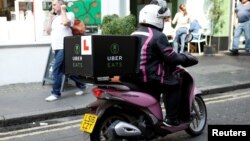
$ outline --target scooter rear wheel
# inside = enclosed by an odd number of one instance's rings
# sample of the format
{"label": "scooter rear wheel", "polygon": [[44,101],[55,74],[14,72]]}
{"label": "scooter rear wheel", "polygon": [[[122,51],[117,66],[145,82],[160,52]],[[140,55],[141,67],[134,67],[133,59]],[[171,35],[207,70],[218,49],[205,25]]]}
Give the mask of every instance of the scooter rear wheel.
{"label": "scooter rear wheel", "polygon": [[[115,114],[109,113],[105,115],[100,119],[98,120],[97,124],[94,129],[92,134],[90,134],[90,137],[91,141],[99,141],[114,140],[110,138],[106,135],[108,127],[114,122],[118,120],[120,120],[124,121],[125,119],[121,116],[119,114]],[[119,141],[118,139],[117,141]]]}
{"label": "scooter rear wheel", "polygon": [[192,105],[192,113],[191,111],[192,115],[191,116],[192,120],[188,128],[188,129],[184,130],[190,135],[193,136],[197,136],[201,134],[205,128],[207,121],[207,111],[205,103],[201,96],[197,95],[199,96],[196,95]]}
{"label": "scooter rear wheel", "polygon": [[[97,124],[94,129],[93,131],[94,132],[90,134],[90,140],[93,141],[141,141],[143,140],[133,139],[115,139],[111,137],[107,134],[107,131],[110,125],[111,125],[118,120],[120,121],[124,121],[129,123],[129,120],[125,118],[125,117],[120,114],[115,112],[113,113],[109,113],[111,112],[107,113],[104,116],[98,120]],[[144,139],[143,141],[145,141]]]}

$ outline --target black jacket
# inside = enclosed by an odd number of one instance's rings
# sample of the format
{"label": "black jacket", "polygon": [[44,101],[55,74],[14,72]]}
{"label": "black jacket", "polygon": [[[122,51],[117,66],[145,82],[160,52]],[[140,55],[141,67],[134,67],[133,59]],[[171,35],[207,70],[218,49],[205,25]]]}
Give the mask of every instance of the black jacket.
{"label": "black jacket", "polygon": [[185,58],[186,57],[181,54],[176,53],[170,45],[166,36],[157,28],[150,26],[144,25],[140,25],[140,26],[136,31],[131,34],[133,36],[137,36],[139,39],[139,53],[140,59],[139,57],[138,65],[139,71],[137,75],[139,81],[144,82],[148,82],[154,80],[158,81],[160,83],[169,84],[173,84],[177,83],[173,75],[173,71],[174,71],[176,66],[181,65],[184,61],[185,63]]}

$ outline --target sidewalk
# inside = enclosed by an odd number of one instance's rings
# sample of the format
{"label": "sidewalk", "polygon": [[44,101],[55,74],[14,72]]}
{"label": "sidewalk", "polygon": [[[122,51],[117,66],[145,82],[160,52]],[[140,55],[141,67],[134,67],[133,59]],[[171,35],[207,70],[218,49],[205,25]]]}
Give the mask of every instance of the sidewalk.
{"label": "sidewalk", "polygon": [[[78,96],[74,94],[77,90],[76,88],[71,86],[67,86],[62,94],[62,99],[52,102],[47,102],[43,99],[50,95],[51,85],[44,85],[43,87],[41,83],[30,83],[28,84],[16,84],[12,85],[0,86],[0,128],[16,124],[20,124],[49,119],[70,116],[82,114],[86,111],[86,105],[95,100],[95,97],[90,94],[90,88],[88,89],[88,93],[84,95]],[[244,53],[239,56],[229,56],[227,52],[222,52],[214,56],[197,56],[199,59],[199,64],[193,67],[187,68],[194,78],[196,82],[197,87],[205,94],[212,94],[216,93],[229,91],[242,88],[250,88],[250,54],[246,54]]]}

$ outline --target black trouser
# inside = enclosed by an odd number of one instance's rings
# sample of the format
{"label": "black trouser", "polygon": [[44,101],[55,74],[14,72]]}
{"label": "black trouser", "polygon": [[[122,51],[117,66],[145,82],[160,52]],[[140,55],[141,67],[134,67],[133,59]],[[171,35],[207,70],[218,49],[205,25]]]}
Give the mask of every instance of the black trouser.
{"label": "black trouser", "polygon": [[78,87],[76,88],[83,89],[84,89],[86,84],[80,81],[80,77],[77,75],[71,75],[68,77],[74,81],[76,86]]}
{"label": "black trouser", "polygon": [[164,105],[166,109],[166,118],[169,119],[174,120],[179,118],[182,103],[181,102],[181,97],[182,99],[181,94],[182,94],[181,92],[181,88],[179,84],[175,84],[177,85],[169,86],[167,87],[169,87],[166,92],[163,93],[163,99]]}
{"label": "black trouser", "polygon": [[179,118],[179,116],[181,108],[181,88],[180,84],[169,85],[160,83],[157,81],[150,81],[152,82],[142,83],[141,84],[143,89],[148,90],[155,97],[159,100],[160,94],[163,94],[163,99],[164,105],[166,109],[166,118],[169,119],[174,120]]}

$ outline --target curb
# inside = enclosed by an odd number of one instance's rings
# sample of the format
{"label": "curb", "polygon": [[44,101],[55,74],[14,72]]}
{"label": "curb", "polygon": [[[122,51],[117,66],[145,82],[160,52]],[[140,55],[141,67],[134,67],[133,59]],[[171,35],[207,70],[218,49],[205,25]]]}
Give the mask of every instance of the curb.
{"label": "curb", "polygon": [[18,125],[30,123],[34,122],[47,120],[56,118],[60,118],[72,116],[81,115],[87,112],[89,110],[85,107],[83,107],[74,109],[70,108],[72,109],[65,107],[67,108],[63,108],[52,111],[41,113],[32,113],[24,115],[19,114],[17,115],[5,116],[7,117],[0,116],[0,128],[1,128]]}
{"label": "curb", "polygon": [[222,93],[230,91],[238,90],[239,89],[243,89],[250,88],[250,81],[246,81],[242,83],[238,83],[233,85],[224,85],[209,87],[204,87],[199,89],[201,90],[203,95],[213,94]]}

